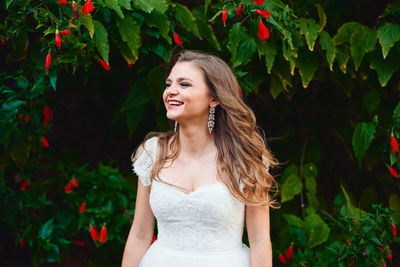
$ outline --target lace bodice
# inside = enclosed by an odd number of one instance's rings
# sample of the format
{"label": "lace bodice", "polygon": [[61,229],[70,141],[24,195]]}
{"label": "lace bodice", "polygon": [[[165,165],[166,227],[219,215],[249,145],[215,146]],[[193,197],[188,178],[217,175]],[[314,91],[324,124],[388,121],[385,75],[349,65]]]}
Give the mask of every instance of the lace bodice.
{"label": "lace bodice", "polygon": [[[171,186],[154,180],[150,192],[150,205],[157,221],[158,229],[158,242],[173,249],[194,252],[215,252],[233,249],[242,246],[242,241],[245,207],[242,203],[233,196],[223,183],[219,182],[202,185],[194,191],[189,193],[185,193],[177,188]],[[145,147],[148,153],[141,149],[136,160],[133,164],[133,170],[138,176],[143,185],[150,186],[150,173],[152,166],[156,159],[158,139],[157,136],[146,140]],[[160,178],[174,184],[169,180],[164,177],[160,176]]]}

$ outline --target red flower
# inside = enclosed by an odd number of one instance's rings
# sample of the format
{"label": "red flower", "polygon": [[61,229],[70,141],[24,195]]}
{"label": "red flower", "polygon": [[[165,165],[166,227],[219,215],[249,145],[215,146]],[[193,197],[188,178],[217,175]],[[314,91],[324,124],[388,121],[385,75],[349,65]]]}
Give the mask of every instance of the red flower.
{"label": "red flower", "polygon": [[254,3],[258,5],[262,5],[263,4],[265,0],[254,0]]}
{"label": "red flower", "polygon": [[70,180],[66,186],[65,186],[64,190],[66,193],[70,193],[73,192],[73,188],[71,180]]}
{"label": "red flower", "polygon": [[84,203],[82,203],[79,208],[79,212],[82,213],[84,212],[86,208],[86,204]]}
{"label": "red flower", "polygon": [[157,236],[155,235],[153,235],[152,242],[151,243],[155,242],[157,240]]}
{"label": "red flower", "polygon": [[60,0],[57,2],[61,5],[68,5],[68,2],[65,0]]}
{"label": "red flower", "polygon": [[183,46],[182,42],[178,34],[176,33],[174,33],[173,36],[174,41],[176,44],[181,46],[182,48]]}
{"label": "red flower", "polygon": [[50,108],[46,105],[43,107],[43,110],[44,118],[43,123],[44,125],[48,125],[50,120],[53,116]]}
{"label": "red flower", "polygon": [[79,19],[79,13],[76,2],[74,1],[72,1],[73,9],[73,19],[75,20]]}
{"label": "red flower", "polygon": [[382,267],[386,267],[386,264],[384,263],[383,262]]}
{"label": "red flower", "polygon": [[392,262],[392,253],[390,253],[389,252],[388,257],[389,262]]}
{"label": "red flower", "polygon": [[269,30],[262,22],[261,19],[258,26],[258,35],[261,40],[265,40],[265,39],[269,38],[270,35]]}
{"label": "red flower", "polygon": [[290,245],[285,252],[285,255],[284,256],[288,259],[290,259],[292,255],[293,249],[292,245],[291,247]]}
{"label": "red flower", "polygon": [[83,6],[82,6],[81,10],[82,14],[86,14],[84,15],[88,14],[93,11],[94,7],[93,9],[93,5],[91,0],[87,0]]}
{"label": "red flower", "polygon": [[283,255],[281,253],[279,256],[279,260],[283,263],[285,263],[283,264],[287,263],[287,261]]}
{"label": "red flower", "polygon": [[56,46],[57,48],[61,48],[62,44],[62,42],[61,38],[59,34],[59,32],[60,31],[56,30],[55,37]]}
{"label": "red flower", "polygon": [[86,244],[82,241],[74,240],[74,243],[79,246],[83,246]]}
{"label": "red flower", "polygon": [[397,141],[393,135],[391,137],[391,144],[393,152],[399,152],[399,146]]}
{"label": "red flower", "polygon": [[50,50],[46,57],[45,64],[46,74],[48,74],[48,68],[50,67],[51,61],[51,53]]}
{"label": "red flower", "polygon": [[20,190],[23,191],[27,190],[27,189],[29,186],[29,179],[27,179],[23,181],[20,186]]}
{"label": "red flower", "polygon": [[227,12],[225,7],[222,13],[222,18],[224,25],[225,28],[226,26],[226,24],[225,23],[227,19]]}
{"label": "red flower", "polygon": [[390,166],[388,166],[390,172],[393,177],[397,178],[398,177],[398,173]]}
{"label": "red flower", "polygon": [[236,10],[237,15],[240,16],[240,15],[242,11],[243,7],[244,6],[240,5],[239,6]]}
{"label": "red flower", "polygon": [[395,223],[392,221],[391,228],[392,233],[395,238],[397,234],[397,231]]}
{"label": "red flower", "polygon": [[110,71],[110,66],[103,60],[102,59],[98,59],[98,61],[104,69],[108,71],[109,69]]}
{"label": "red flower", "polygon": [[91,225],[90,226],[90,233],[93,240],[97,240],[99,238],[99,234],[97,230]]}
{"label": "red flower", "polygon": [[79,187],[79,184],[75,177],[74,178],[73,176],[72,181],[73,186],[78,187]]}
{"label": "red flower", "polygon": [[70,35],[70,32],[68,30],[64,30],[59,33],[62,35],[67,35],[65,36]]}
{"label": "red flower", "polygon": [[24,246],[24,240],[21,238],[19,242],[20,247],[23,248]]}
{"label": "red flower", "polygon": [[271,13],[267,11],[257,10],[256,11],[257,13],[263,17],[268,18],[271,16]]}
{"label": "red flower", "polygon": [[24,120],[26,124],[28,122],[30,117],[28,116],[30,115],[26,114],[25,113]]}
{"label": "red flower", "polygon": [[128,63],[127,66],[129,68],[131,68],[133,65],[133,63]]}
{"label": "red flower", "polygon": [[48,148],[49,146],[49,144],[46,138],[44,137],[42,137],[42,143],[44,147]]}
{"label": "red flower", "polygon": [[347,240],[348,245],[350,246],[351,244],[350,240]]}
{"label": "red flower", "polygon": [[5,36],[1,36],[0,39],[0,45],[5,45],[6,43],[6,37]]}
{"label": "red flower", "polygon": [[104,243],[106,241],[107,237],[107,231],[106,227],[102,226],[100,233],[100,237],[99,242]]}
{"label": "red flower", "polygon": [[356,223],[356,220],[354,219],[351,221],[354,223]]}

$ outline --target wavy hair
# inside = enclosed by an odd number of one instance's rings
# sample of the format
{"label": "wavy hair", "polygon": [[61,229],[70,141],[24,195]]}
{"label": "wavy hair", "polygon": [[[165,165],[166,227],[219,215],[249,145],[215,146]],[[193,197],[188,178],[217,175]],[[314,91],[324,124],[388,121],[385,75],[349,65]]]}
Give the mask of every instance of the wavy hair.
{"label": "wavy hair", "polygon": [[[214,136],[218,153],[217,160],[217,179],[224,184],[238,201],[251,206],[268,206],[276,209],[281,207],[275,197],[278,193],[278,185],[273,176],[269,173],[269,169],[276,167],[279,163],[267,147],[263,137],[265,132],[256,125],[256,119],[254,113],[244,102],[241,95],[239,83],[229,66],[221,59],[214,55],[195,50],[183,50],[173,56],[166,67],[166,77],[168,77],[174,65],[180,62],[192,62],[202,70],[204,78],[212,95],[221,103],[215,107],[215,117]],[[158,176],[166,161],[176,159],[180,151],[179,136],[179,126],[175,134],[172,129],[167,132],[152,132],[148,133],[139,147],[144,148],[144,143],[152,137],[158,136],[158,155],[151,172],[151,181],[156,180],[178,188],[182,188],[162,180]],[[171,155],[167,155],[167,147],[171,137],[170,146]],[[134,152],[131,157],[132,161],[136,160],[138,152]],[[242,190],[240,186],[241,181],[244,185]],[[276,193],[271,195],[271,191]]]}

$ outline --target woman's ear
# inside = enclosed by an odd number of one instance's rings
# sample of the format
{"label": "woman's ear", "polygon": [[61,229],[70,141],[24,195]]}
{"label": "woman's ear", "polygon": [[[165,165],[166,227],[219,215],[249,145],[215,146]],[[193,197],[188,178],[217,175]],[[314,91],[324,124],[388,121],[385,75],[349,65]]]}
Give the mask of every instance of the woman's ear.
{"label": "woman's ear", "polygon": [[218,100],[216,100],[213,96],[210,102],[210,106],[216,107],[217,106],[220,104]]}

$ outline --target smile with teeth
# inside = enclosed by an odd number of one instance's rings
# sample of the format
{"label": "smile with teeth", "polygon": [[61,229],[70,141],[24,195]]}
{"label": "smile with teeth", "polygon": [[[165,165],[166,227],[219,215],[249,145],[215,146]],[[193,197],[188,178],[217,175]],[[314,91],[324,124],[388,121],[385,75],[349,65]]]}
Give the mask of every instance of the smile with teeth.
{"label": "smile with teeth", "polygon": [[168,102],[170,106],[179,106],[183,105],[183,103],[176,101],[170,101]]}

